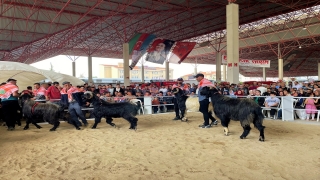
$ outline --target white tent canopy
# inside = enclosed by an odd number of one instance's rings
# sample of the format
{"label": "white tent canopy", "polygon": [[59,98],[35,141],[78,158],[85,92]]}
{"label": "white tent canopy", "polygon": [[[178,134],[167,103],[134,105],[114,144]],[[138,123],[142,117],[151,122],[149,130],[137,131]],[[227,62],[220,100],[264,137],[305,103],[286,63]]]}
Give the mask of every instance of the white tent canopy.
{"label": "white tent canopy", "polygon": [[5,82],[10,78],[12,78],[17,80],[17,85],[19,86],[20,90],[26,89],[27,86],[32,86],[34,83],[43,81],[48,80],[53,82],[56,81],[62,84],[62,82],[67,81],[76,86],[77,85],[83,85],[85,82],[75,77],[47,70],[44,70],[38,69],[34,67],[23,63],[4,61],[0,61],[0,84],[1,82]]}
{"label": "white tent canopy", "polygon": [[71,82],[70,83],[75,86],[80,85],[84,85],[82,84],[86,83],[78,78],[68,75],[54,72],[55,71],[44,70],[40,70],[44,73],[42,74],[47,77],[47,79],[53,82],[55,81],[59,82],[60,86],[65,81]]}
{"label": "white tent canopy", "polygon": [[32,85],[36,82],[38,82],[47,78],[43,75],[42,71],[32,66],[23,63],[13,62],[4,61],[0,61],[0,83],[5,82],[10,78],[16,79],[17,80],[17,84],[20,88],[20,90],[24,89],[28,86]]}

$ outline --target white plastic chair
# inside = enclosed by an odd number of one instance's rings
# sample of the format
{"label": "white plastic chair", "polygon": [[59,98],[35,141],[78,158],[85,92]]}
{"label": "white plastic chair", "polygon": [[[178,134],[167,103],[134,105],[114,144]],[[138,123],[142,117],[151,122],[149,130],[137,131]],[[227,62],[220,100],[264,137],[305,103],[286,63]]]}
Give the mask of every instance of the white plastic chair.
{"label": "white plastic chair", "polygon": [[141,101],[142,100],[136,99],[131,99],[130,102],[133,103],[137,104],[137,102],[139,102],[141,106],[139,110],[138,111],[139,116],[141,114],[141,110],[144,115],[144,110],[143,105]]}

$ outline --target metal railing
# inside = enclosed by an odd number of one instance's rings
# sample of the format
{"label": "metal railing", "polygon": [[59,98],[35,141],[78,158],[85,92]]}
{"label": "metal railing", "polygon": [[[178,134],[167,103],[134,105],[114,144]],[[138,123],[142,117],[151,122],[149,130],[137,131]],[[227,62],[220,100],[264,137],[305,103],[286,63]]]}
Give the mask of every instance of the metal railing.
{"label": "metal railing", "polygon": [[[282,112],[281,120],[284,121],[293,121],[297,117],[296,115],[297,111],[308,111],[310,110],[314,112],[315,116],[317,122],[319,122],[320,115],[320,111],[319,109],[313,110],[315,109],[306,109],[304,105],[303,109],[302,107],[297,108],[295,107],[297,98],[298,99],[304,98],[303,103],[305,99],[320,99],[320,97],[304,97],[284,96],[275,96],[275,97],[280,99],[280,106],[276,107],[261,107],[262,110],[269,111],[270,109],[274,109]],[[159,106],[172,106],[174,105],[173,100],[174,96],[162,96],[160,97],[166,98],[172,98],[172,100],[167,102],[170,102],[168,103],[158,104],[156,105],[152,104],[152,100],[157,97],[159,97],[160,96],[141,96],[143,97],[138,97],[136,98],[132,97],[133,99],[142,98],[143,98],[143,103],[142,105],[144,110],[144,114],[152,114],[153,112],[152,107]],[[236,98],[248,98],[261,97],[266,98],[271,96],[231,96],[229,97]],[[82,107],[82,110],[93,110],[93,108],[91,107]],[[197,97],[196,95],[192,95],[192,97]],[[109,98],[113,98],[115,97],[111,97]],[[130,98],[127,99],[131,99],[131,96]]]}

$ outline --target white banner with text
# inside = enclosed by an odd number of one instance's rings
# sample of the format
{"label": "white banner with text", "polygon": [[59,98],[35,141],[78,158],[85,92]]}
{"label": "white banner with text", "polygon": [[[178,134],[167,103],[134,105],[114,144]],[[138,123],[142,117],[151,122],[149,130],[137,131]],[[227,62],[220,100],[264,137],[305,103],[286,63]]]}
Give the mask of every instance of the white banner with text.
{"label": "white banner with text", "polygon": [[[270,68],[270,60],[255,60],[243,59],[239,59],[239,65],[239,66],[243,66],[258,67],[263,67]],[[237,63],[228,63],[227,61],[227,57],[226,55],[222,55],[222,64],[227,65],[229,66],[227,67],[233,67],[231,66],[237,67],[238,65]]]}

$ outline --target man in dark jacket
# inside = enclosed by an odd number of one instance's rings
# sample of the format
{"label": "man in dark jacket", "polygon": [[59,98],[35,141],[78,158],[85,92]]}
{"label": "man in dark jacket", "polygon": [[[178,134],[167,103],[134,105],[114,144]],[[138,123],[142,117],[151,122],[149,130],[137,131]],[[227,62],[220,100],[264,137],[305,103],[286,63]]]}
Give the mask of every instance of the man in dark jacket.
{"label": "man in dark jacket", "polygon": [[[183,91],[185,95],[189,94],[189,88],[185,85],[187,84],[182,83],[185,81],[181,78],[178,78],[177,80],[177,84],[175,84],[176,86],[182,90],[183,90]],[[181,120],[180,114],[181,110],[179,106],[176,98],[174,97],[173,101],[174,103],[174,108],[176,116],[175,117],[173,120]]]}
{"label": "man in dark jacket", "polygon": [[86,127],[88,124],[88,123],[86,119],[81,110],[81,107],[83,104],[82,98],[83,92],[80,92],[77,87],[75,87],[71,86],[70,82],[65,81],[64,83],[63,81],[63,88],[61,91],[61,102],[65,102],[67,98],[68,108],[71,117],[71,121],[74,125],[75,122],[78,126],[81,126],[81,122],[77,119],[80,118]]}

